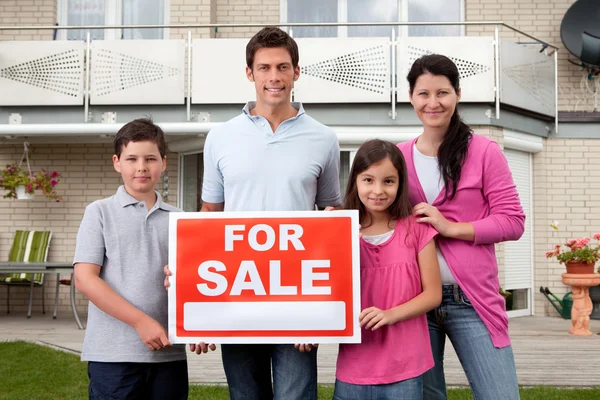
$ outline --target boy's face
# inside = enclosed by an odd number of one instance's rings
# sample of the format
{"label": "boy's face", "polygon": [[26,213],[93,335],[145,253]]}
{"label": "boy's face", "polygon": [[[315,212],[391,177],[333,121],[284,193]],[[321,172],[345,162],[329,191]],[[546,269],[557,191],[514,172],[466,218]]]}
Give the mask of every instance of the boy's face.
{"label": "boy's face", "polygon": [[262,48],[256,51],[254,58],[253,69],[246,67],[247,78],[255,84],[257,103],[274,108],[284,106],[289,104],[293,82],[298,79],[300,72],[300,67],[293,68],[291,56],[287,49],[279,47],[273,48]]}
{"label": "boy's face", "polygon": [[154,191],[155,186],[158,182],[162,173],[166,168],[166,157],[162,158],[155,142],[147,141],[143,141],[133,142],[133,141],[122,147],[120,158],[113,154],[113,162],[115,170],[121,174],[127,192],[134,197],[142,197]]}

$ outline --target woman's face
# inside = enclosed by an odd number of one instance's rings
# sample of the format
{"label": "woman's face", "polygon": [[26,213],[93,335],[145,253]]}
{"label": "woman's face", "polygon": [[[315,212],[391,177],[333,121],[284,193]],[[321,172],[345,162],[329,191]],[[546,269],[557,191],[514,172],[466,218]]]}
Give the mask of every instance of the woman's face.
{"label": "woman's face", "polygon": [[460,91],[456,92],[448,78],[442,75],[434,75],[430,73],[423,73],[417,80],[412,94],[409,93],[410,100],[418,117],[423,124],[424,128],[441,128],[445,130],[449,126],[452,115],[453,115],[460,98]]}

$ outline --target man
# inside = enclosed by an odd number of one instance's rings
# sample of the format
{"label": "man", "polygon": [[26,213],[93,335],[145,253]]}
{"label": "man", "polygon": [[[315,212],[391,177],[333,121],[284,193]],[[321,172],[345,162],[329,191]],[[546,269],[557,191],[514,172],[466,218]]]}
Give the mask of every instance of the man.
{"label": "man", "polygon": [[[341,208],[339,177],[339,146],[335,132],[307,116],[300,103],[290,103],[291,90],[300,73],[298,50],[297,44],[287,33],[277,28],[264,28],[249,41],[246,50],[246,75],[255,85],[257,102],[248,102],[241,115],[212,130],[207,137],[204,150],[204,176],[202,192],[203,205],[201,211],[295,211],[329,207]],[[284,344],[236,345],[222,345],[222,358],[232,400],[266,399],[305,400],[317,399],[316,347],[312,352],[312,346]],[[273,371],[273,385],[271,381],[271,363]]]}

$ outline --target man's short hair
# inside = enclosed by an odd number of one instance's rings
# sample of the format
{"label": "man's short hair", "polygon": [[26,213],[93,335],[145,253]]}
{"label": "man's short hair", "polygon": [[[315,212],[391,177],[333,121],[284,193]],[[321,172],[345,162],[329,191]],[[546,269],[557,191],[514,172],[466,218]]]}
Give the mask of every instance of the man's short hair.
{"label": "man's short hair", "polygon": [[265,27],[253,36],[248,43],[246,47],[246,58],[247,66],[252,69],[256,52],[262,48],[283,48],[287,50],[291,57],[294,70],[298,65],[299,59],[299,55],[297,43],[284,31],[276,27]]}

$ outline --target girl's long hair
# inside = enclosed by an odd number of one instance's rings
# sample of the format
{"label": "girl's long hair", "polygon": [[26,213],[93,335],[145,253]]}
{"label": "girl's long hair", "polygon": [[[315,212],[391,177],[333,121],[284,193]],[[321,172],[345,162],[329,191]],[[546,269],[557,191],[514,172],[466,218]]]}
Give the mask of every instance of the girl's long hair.
{"label": "girl's long hair", "polygon": [[389,214],[390,221],[395,220],[399,220],[411,215],[412,208],[408,196],[408,187],[406,165],[403,155],[397,146],[389,142],[377,139],[373,139],[362,144],[356,153],[351,170],[344,199],[344,208],[349,209],[355,209],[359,210],[359,219],[364,228],[371,225],[372,221],[370,215],[361,201],[358,194],[357,183],[358,176],[374,164],[379,163],[388,157],[398,172],[399,178],[399,185],[396,197],[387,210]]}
{"label": "girl's long hair", "polygon": [[[451,118],[449,127],[438,150],[438,166],[445,185],[445,193],[444,200],[454,198],[461,177],[462,167],[467,156],[468,145],[472,134],[471,128],[463,122],[459,114],[457,106]],[[423,56],[416,60],[413,64],[407,76],[411,96],[414,90],[417,79],[422,75],[428,73],[433,75],[444,76],[448,79],[456,92],[460,90],[459,82],[460,74],[455,64],[448,57],[441,55],[434,54]]]}

